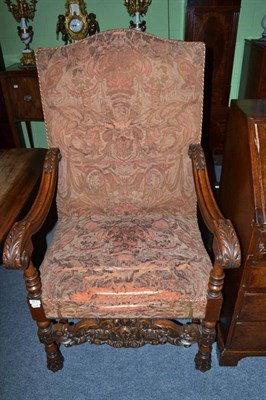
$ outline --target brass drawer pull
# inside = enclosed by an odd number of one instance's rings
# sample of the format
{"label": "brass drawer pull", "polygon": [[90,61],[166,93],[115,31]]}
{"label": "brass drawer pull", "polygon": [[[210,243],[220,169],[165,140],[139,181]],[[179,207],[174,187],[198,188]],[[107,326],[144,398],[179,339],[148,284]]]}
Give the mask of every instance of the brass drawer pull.
{"label": "brass drawer pull", "polygon": [[26,95],[23,97],[24,101],[29,102],[32,100],[32,96],[30,95]]}

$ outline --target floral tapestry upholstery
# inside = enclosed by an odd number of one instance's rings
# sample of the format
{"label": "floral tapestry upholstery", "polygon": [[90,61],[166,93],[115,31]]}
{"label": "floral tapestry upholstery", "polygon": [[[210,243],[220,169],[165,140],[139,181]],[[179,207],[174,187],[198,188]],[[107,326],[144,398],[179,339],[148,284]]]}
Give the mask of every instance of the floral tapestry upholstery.
{"label": "floral tapestry upholstery", "polygon": [[38,50],[36,56],[43,108],[49,147],[59,147],[62,157],[59,166],[57,201],[59,221],[50,247],[41,268],[43,303],[47,317],[100,318],[128,318],[136,317],[175,318],[203,317],[205,313],[208,281],[211,264],[202,243],[196,215],[196,201],[191,162],[188,156],[189,144],[200,142],[201,131],[205,48],[202,43],[169,40],[132,30],[117,30],[103,32],[71,45]]}
{"label": "floral tapestry upholstery", "polygon": [[94,317],[109,318],[131,318],[135,317],[172,318],[204,317],[205,311],[207,286],[211,263],[201,241],[200,234],[193,218],[178,216],[147,215],[139,217],[127,216],[112,217],[100,216],[74,219],[69,218],[59,222],[47,255],[41,269],[42,280],[44,284],[42,297],[47,316],[51,318],[56,317],[81,318]]}
{"label": "floral tapestry upholstery", "polygon": [[112,215],[152,213],[194,214],[196,200],[193,184],[191,162],[187,154],[189,143],[200,143],[201,129],[204,64],[204,43],[186,42],[165,39],[132,30],[106,31],[72,45],[37,50],[37,64],[49,147],[58,147],[62,155],[60,166],[59,184],[57,201],[59,217],[70,214],[77,217],[98,214]]}

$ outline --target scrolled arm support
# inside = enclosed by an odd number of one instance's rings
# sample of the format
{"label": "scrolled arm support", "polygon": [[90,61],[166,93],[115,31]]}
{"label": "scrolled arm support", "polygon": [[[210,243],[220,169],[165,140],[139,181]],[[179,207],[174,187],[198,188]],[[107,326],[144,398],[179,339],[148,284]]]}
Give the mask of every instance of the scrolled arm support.
{"label": "scrolled arm support", "polygon": [[60,159],[60,153],[58,149],[52,148],[47,151],[44,163],[41,184],[36,198],[30,210],[24,219],[15,223],[9,232],[4,245],[3,256],[3,262],[5,267],[11,269],[20,269],[25,270],[29,264],[33,250],[31,238],[42,226],[48,214],[53,200],[56,187],[58,167],[58,163]]}
{"label": "scrolled arm support", "polygon": [[213,195],[209,181],[205,158],[203,150],[200,144],[192,144],[189,148],[189,155],[192,160],[193,172],[197,196],[198,203],[204,222],[214,237],[213,244],[213,248],[216,264],[218,267],[226,269],[231,268],[236,268],[240,266],[241,260],[240,245],[234,228],[230,220],[224,218],[219,208]]}
{"label": "scrolled arm support", "polygon": [[223,268],[236,268],[240,266],[241,260],[241,255],[239,242],[235,231],[230,220],[224,219],[220,219],[217,221],[213,221],[216,227],[213,233],[214,235],[213,249],[216,256],[217,265]]}
{"label": "scrolled arm support", "polygon": [[6,268],[15,269],[24,269],[28,266],[29,262],[33,249],[31,240],[28,240],[28,234],[30,231],[30,223],[26,220],[22,220],[22,221],[15,223],[9,232],[7,238],[5,242],[3,254],[3,261]]}

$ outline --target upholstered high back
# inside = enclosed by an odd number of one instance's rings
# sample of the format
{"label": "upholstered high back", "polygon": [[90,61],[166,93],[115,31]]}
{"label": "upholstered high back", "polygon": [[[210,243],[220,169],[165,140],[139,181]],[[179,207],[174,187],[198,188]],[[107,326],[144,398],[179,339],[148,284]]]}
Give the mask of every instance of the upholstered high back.
{"label": "upholstered high back", "polygon": [[60,217],[71,215],[77,217],[95,214],[116,214],[168,213],[195,214],[196,197],[194,191],[191,162],[188,156],[188,144],[200,142],[201,133],[204,64],[205,52],[204,45],[200,43],[169,40],[131,30],[115,30],[101,33],[71,45],[37,50],[37,65],[49,147],[58,147],[63,155],[60,165],[57,204]]}

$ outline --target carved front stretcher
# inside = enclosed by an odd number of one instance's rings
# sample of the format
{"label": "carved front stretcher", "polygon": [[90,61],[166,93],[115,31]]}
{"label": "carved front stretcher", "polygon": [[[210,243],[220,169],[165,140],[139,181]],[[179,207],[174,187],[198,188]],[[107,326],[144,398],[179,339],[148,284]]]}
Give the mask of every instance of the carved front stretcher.
{"label": "carved front stretcher", "polygon": [[[37,59],[44,112],[50,148],[47,153],[40,190],[32,208],[24,220],[15,224],[6,240],[3,258],[6,267],[23,269],[31,314],[37,324],[40,341],[46,346],[48,368],[54,371],[61,369],[64,361],[57,345],[70,346],[86,342],[111,345],[115,347],[139,347],[147,343],[154,344],[168,343],[187,346],[198,342],[199,348],[196,358],[196,367],[202,371],[209,370],[211,363],[211,352],[222,302],[223,268],[238,268],[240,261],[239,243],[230,221],[225,219],[218,209],[209,184],[203,151],[200,145],[191,143],[199,141],[200,134],[204,62],[204,46],[200,43],[186,43],[161,39],[150,35],[124,30],[101,33],[94,38],[63,48],[40,50]],[[56,188],[59,219],[51,243],[38,273],[31,260],[32,248],[31,236],[39,230],[47,215],[55,194]],[[203,245],[197,222],[196,204],[198,204],[205,223],[213,235],[214,262],[213,266]],[[181,324],[176,320],[191,319],[191,323]]]}

